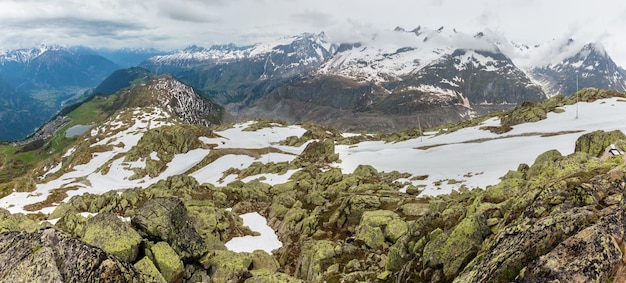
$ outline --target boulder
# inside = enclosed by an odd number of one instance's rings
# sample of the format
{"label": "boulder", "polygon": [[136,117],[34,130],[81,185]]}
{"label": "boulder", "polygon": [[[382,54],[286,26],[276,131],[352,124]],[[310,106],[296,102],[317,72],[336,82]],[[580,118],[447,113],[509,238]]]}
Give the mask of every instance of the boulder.
{"label": "boulder", "polygon": [[385,240],[384,234],[380,227],[378,227],[367,225],[359,226],[355,239],[363,241],[369,248],[374,249],[378,249],[382,248]]}
{"label": "boulder", "polygon": [[[384,232],[384,239],[386,239],[393,243],[408,231],[408,225],[395,213],[391,211],[387,210],[376,210],[372,211],[367,211],[363,212],[359,226],[357,229],[357,232],[362,231],[366,230],[371,231],[371,229],[362,229],[362,227],[368,226],[373,227],[377,227]],[[359,238],[359,234],[357,233],[357,238]],[[371,239],[371,237],[366,237]]]}
{"label": "boulder", "polygon": [[185,271],[183,263],[179,258],[176,252],[165,242],[158,242],[150,248],[151,253],[154,258],[156,266],[167,282],[178,282],[184,275],[184,271]]}
{"label": "boulder", "polygon": [[307,282],[322,282],[323,276],[322,261],[334,257],[336,253],[335,249],[337,245],[333,242],[328,240],[319,240],[315,241],[307,241],[302,245],[300,255],[297,262],[295,276],[299,279],[301,279]]}
{"label": "boulder", "polygon": [[253,258],[252,254],[243,252],[239,253],[229,251],[215,250],[212,255],[207,255],[200,260],[201,263],[204,268],[211,271],[211,276],[212,282],[218,283],[223,282],[240,282],[252,276],[250,272],[253,266]]}
{"label": "boulder", "polygon": [[137,282],[142,282],[140,275],[131,264],[120,261],[115,257],[109,255],[99,248],[88,245],[71,237],[65,233],[52,228],[31,232],[8,232],[0,233],[0,282]]}
{"label": "boulder", "polygon": [[408,224],[404,221],[400,219],[396,219],[392,220],[386,225],[384,230],[385,238],[392,243],[395,243],[397,240],[408,232]]}
{"label": "boulder", "polygon": [[147,281],[157,283],[168,283],[165,279],[153,262],[147,257],[143,257],[143,258],[134,264],[134,266],[137,270],[143,274]]}
{"label": "boulder", "polygon": [[0,215],[0,232],[19,231],[34,232],[41,227],[37,222],[30,219],[24,214],[20,213],[16,214],[10,214],[6,213]]}
{"label": "boulder", "polygon": [[342,200],[340,205],[331,216],[328,223],[334,224],[339,228],[347,226],[347,228],[353,231],[359,223],[364,212],[377,209],[381,206],[381,201],[377,196],[369,195],[357,195],[352,195]]}
{"label": "boulder", "polygon": [[255,275],[254,277],[249,278],[244,281],[244,283],[302,283],[306,282],[283,273],[270,273],[268,274]]}
{"label": "boulder", "polygon": [[193,225],[194,221],[189,217],[184,204],[179,198],[155,198],[147,201],[142,207],[137,210],[135,215],[131,221],[139,230],[150,238],[165,241],[175,250],[179,257],[186,261],[198,259],[204,255],[208,250],[207,246],[201,236],[196,230]]}
{"label": "boulder", "polygon": [[134,262],[138,253],[142,238],[135,230],[130,227],[129,223],[122,221],[117,215],[110,213],[101,213],[89,219],[85,225],[83,230],[82,239],[85,243],[96,246],[126,262]]}
{"label": "boulder", "polygon": [[575,147],[575,152],[582,152],[587,153],[595,157],[600,157],[604,152],[606,148],[612,144],[614,144],[619,140],[626,140],[626,136],[622,131],[618,130],[606,132],[599,130],[589,133],[585,134],[581,136],[576,140]]}
{"label": "boulder", "polygon": [[485,237],[491,232],[485,223],[485,217],[481,214],[477,214],[465,218],[458,224],[453,229],[449,234],[440,234],[438,235],[431,233],[431,240],[426,246],[424,250],[424,257],[428,266],[435,268],[443,267],[443,274],[447,280],[452,280],[465,266],[471,260],[475,257],[482,244]]}
{"label": "boulder", "polygon": [[252,259],[252,270],[262,270],[266,271],[273,272],[277,271],[280,267],[278,261],[270,254],[264,251],[260,250],[256,250],[251,253]]}

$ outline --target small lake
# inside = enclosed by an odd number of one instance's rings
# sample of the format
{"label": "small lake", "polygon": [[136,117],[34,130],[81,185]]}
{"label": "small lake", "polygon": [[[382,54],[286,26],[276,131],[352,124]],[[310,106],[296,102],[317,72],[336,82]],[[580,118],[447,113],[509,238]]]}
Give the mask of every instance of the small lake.
{"label": "small lake", "polygon": [[81,135],[90,129],[94,125],[77,125],[70,127],[66,132],[66,138],[68,138]]}

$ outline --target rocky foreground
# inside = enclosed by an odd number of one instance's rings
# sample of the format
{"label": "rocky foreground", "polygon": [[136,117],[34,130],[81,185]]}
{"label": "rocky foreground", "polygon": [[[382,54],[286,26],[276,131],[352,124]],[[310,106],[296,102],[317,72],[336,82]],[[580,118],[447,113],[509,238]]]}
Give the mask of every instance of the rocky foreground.
{"label": "rocky foreground", "polygon": [[[145,189],[134,189],[97,195],[88,194],[71,198],[42,221],[41,215],[1,214],[0,226],[0,281],[5,282],[381,282],[588,282],[623,282],[626,278],[625,262],[626,212],[624,198],[626,183],[626,167],[623,155],[609,154],[612,144],[617,150],[626,148],[626,137],[621,131],[595,132],[581,136],[576,143],[576,152],[568,157],[552,150],[540,155],[532,165],[523,164],[503,177],[500,184],[483,189],[464,189],[445,196],[416,198],[417,188],[409,188],[407,193],[398,192],[405,184],[395,181],[403,175],[397,172],[378,172],[370,166],[360,166],[351,175],[325,166],[337,158],[332,140],[313,141],[290,165],[302,169],[293,175],[288,183],[271,186],[255,180],[247,183],[236,181],[222,187],[198,183],[194,178],[182,175],[171,177]],[[266,217],[284,245],[270,254],[259,250],[252,253],[227,251],[225,243],[233,237],[252,234],[237,215],[255,211]],[[256,168],[274,172],[281,168]]]}

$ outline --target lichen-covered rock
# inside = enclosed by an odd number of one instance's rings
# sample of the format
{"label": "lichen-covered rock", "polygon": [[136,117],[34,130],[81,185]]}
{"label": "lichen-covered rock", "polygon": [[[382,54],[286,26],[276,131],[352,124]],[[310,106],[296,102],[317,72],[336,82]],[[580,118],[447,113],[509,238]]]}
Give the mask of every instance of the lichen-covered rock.
{"label": "lichen-covered rock", "polygon": [[[364,211],[358,228],[357,229],[357,239],[360,239],[365,231],[372,232],[370,228],[364,229],[361,228],[367,226],[372,227],[377,227],[384,232],[384,237],[392,243],[393,243],[408,231],[408,225],[394,212],[387,210],[375,210],[373,211]],[[372,240],[375,239],[377,235],[371,235],[365,238]]]}
{"label": "lichen-covered rock", "polygon": [[146,281],[157,283],[168,283],[155,265],[148,257],[145,257],[140,260],[133,265],[146,279]]}
{"label": "lichen-covered rock", "polygon": [[447,280],[452,280],[462,269],[467,263],[475,257],[482,244],[483,240],[490,232],[485,223],[483,214],[476,214],[464,219],[448,234],[436,230],[430,233],[431,241],[425,246],[423,254],[426,265],[432,268],[438,268],[443,267],[443,274]]}
{"label": "lichen-covered rock", "polygon": [[0,214],[0,232],[19,231],[34,232],[41,227],[37,222],[30,219],[25,215],[20,213],[16,214],[9,214],[8,212]]}
{"label": "lichen-covered rock", "polygon": [[62,230],[76,237],[82,237],[84,230],[84,226],[87,222],[87,218],[84,217],[80,214],[73,211],[68,211],[68,213],[66,214],[57,221],[55,225],[58,229]]}
{"label": "lichen-covered rock", "polygon": [[363,241],[369,248],[374,249],[378,249],[382,248],[385,239],[384,234],[380,227],[376,227],[368,225],[359,226],[355,239]]}
{"label": "lichen-covered rock", "polygon": [[158,242],[150,248],[150,250],[154,258],[156,266],[167,282],[178,282],[184,275],[184,271],[185,271],[183,263],[179,258],[176,252],[165,242]]}
{"label": "lichen-covered rock", "polygon": [[386,225],[384,230],[385,238],[392,243],[395,243],[397,240],[408,232],[408,224],[404,221],[400,219],[396,219],[392,220]]}
{"label": "lichen-covered rock", "polygon": [[133,224],[149,237],[153,239],[159,239],[168,243],[183,260],[190,260],[197,259],[204,255],[208,250],[207,246],[203,239],[193,226],[193,220],[188,215],[186,207],[180,199],[176,198],[156,198],[148,201],[140,208],[136,212],[135,216],[131,220]]}
{"label": "lichen-covered rock", "polygon": [[345,198],[337,209],[329,219],[329,223],[334,224],[339,228],[349,225],[348,229],[355,229],[357,224],[359,223],[364,212],[366,211],[378,209],[381,205],[380,199],[376,196],[368,195],[352,195]]}
{"label": "lichen-covered rock", "polygon": [[575,152],[582,152],[587,153],[595,157],[600,157],[608,146],[615,143],[619,140],[626,140],[626,136],[622,131],[618,130],[606,132],[599,130],[589,133],[585,134],[581,136],[576,140],[575,147]]}
{"label": "lichen-covered rock", "polygon": [[224,250],[226,249],[224,245],[220,240],[226,241],[234,232],[235,228],[240,225],[238,217],[230,211],[213,206],[213,202],[209,200],[189,200],[185,202],[185,206],[188,210],[188,215],[194,220],[193,223],[196,230],[204,240],[209,250],[219,249]]}
{"label": "lichen-covered rock", "polygon": [[268,273],[270,274],[266,274],[254,275],[254,277],[249,278],[244,281],[244,283],[304,283],[305,281],[298,279],[283,273]]}
{"label": "lichen-covered rock", "polygon": [[334,257],[336,253],[335,249],[337,245],[331,241],[325,240],[320,240],[316,241],[307,241],[302,246],[300,255],[298,259],[295,276],[307,282],[322,282],[323,271],[321,261]]}
{"label": "lichen-covered rock", "polygon": [[520,282],[543,282],[556,280],[560,282],[605,282],[610,279],[622,259],[623,254],[619,245],[624,236],[624,212],[618,212],[600,219],[598,223],[582,230],[564,241],[548,253],[531,262],[515,281]]}
{"label": "lichen-covered rock", "polygon": [[139,274],[131,264],[123,262],[107,254],[99,248],[87,245],[62,232],[50,228],[32,233],[26,232],[8,232],[0,233],[0,281],[5,282],[143,282]]}
{"label": "lichen-covered rock", "polygon": [[273,272],[277,271],[280,267],[278,261],[271,255],[264,251],[260,250],[256,250],[251,253],[252,261],[252,270],[262,270],[266,271]]}
{"label": "lichen-covered rock", "polygon": [[493,246],[489,247],[488,252],[483,255],[479,262],[475,262],[472,270],[462,274],[457,282],[508,282],[514,279],[525,266],[533,260],[551,250],[554,246],[575,234],[582,227],[586,227],[592,218],[592,212],[582,208],[573,208],[570,210],[537,220],[521,219],[513,225],[508,226],[497,233],[493,242]]}
{"label": "lichen-covered rock", "polygon": [[202,258],[200,261],[203,267],[208,270],[211,270],[211,278],[213,283],[228,282],[241,282],[252,276],[250,272],[253,266],[253,258],[252,254],[243,252],[242,253],[238,253],[230,251],[224,251],[218,250],[213,252],[213,254],[209,254]]}
{"label": "lichen-covered rock", "polygon": [[88,244],[96,246],[126,262],[134,262],[138,253],[142,238],[135,230],[130,227],[129,223],[122,221],[117,215],[109,213],[101,213],[89,219],[85,225],[82,235],[82,240]]}
{"label": "lichen-covered rock", "polygon": [[293,162],[294,165],[298,167],[303,167],[312,164],[321,163],[326,164],[331,163],[338,160],[338,156],[335,152],[334,139],[326,139],[319,141],[313,141],[308,144],[303,151]]}
{"label": "lichen-covered rock", "polygon": [[372,211],[367,211],[363,212],[359,225],[367,225],[375,227],[383,227],[395,219],[399,219],[399,216],[395,213],[391,211],[387,210],[376,210]]}

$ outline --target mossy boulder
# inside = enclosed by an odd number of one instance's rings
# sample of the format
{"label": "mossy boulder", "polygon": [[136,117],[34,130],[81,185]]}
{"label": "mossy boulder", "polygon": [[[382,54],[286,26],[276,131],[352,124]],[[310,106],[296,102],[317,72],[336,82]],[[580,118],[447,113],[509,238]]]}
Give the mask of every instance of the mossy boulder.
{"label": "mossy boulder", "polygon": [[34,221],[29,218],[24,214],[20,213],[14,214],[9,214],[7,210],[5,213],[0,213],[0,232],[17,231],[34,232],[41,227],[38,223]]}
{"label": "mossy boulder", "polygon": [[484,239],[490,232],[488,227],[482,214],[477,214],[465,218],[457,225],[453,229],[449,234],[438,233],[436,234],[431,233],[431,240],[426,246],[424,250],[424,256],[429,262],[429,266],[437,268],[443,265],[443,273],[447,280],[452,280],[476,255],[481,246]]}
{"label": "mossy boulder", "polygon": [[306,282],[283,273],[270,273],[269,274],[265,273],[257,275],[253,273],[254,277],[249,278],[244,281],[244,283],[302,283]]}
{"label": "mossy boulder", "polygon": [[56,222],[55,226],[60,229],[74,236],[78,237],[82,237],[84,230],[84,226],[87,222],[87,218],[78,213],[74,212],[68,212]]}
{"label": "mossy boulder", "polygon": [[164,242],[158,242],[150,248],[151,253],[154,258],[154,262],[156,266],[167,282],[178,282],[184,275],[184,271],[185,271],[183,263],[180,259],[177,254],[168,243]]}
{"label": "mossy boulder", "polygon": [[161,240],[167,242],[183,260],[192,260],[197,259],[204,255],[209,249],[201,236],[196,230],[184,204],[180,199],[171,197],[172,198],[155,198],[148,201],[140,208],[136,212],[135,216],[132,219],[132,223],[143,233],[149,238]]}
{"label": "mossy boulder", "polygon": [[212,254],[208,254],[200,260],[200,262],[204,268],[211,271],[211,276],[212,282],[218,283],[221,282],[240,282],[252,276],[250,272],[253,266],[253,258],[252,254],[243,252],[241,253],[230,251],[215,250]]}
{"label": "mossy boulder", "polygon": [[589,133],[585,134],[581,136],[576,140],[575,147],[575,152],[582,152],[587,153],[595,157],[600,157],[604,152],[607,147],[615,143],[620,140],[626,140],[626,136],[622,131],[618,130],[606,132],[599,130]]}
{"label": "mossy boulder", "polygon": [[408,225],[406,222],[401,219],[393,219],[386,225],[384,230],[385,238],[392,243],[395,243],[397,240],[408,232]]}
{"label": "mossy boulder", "polygon": [[307,282],[322,282],[324,269],[323,271],[322,261],[332,258],[336,255],[335,249],[337,244],[328,240],[318,240],[316,241],[308,241],[303,244],[301,250],[300,255],[297,262],[295,274],[297,278],[301,279]]}
{"label": "mossy boulder", "polygon": [[142,238],[127,222],[123,222],[118,216],[110,213],[101,213],[89,219],[84,227],[82,239],[85,243],[101,248],[106,252],[111,254],[126,262],[134,262],[138,253]]}
{"label": "mossy boulder", "polygon": [[165,279],[153,262],[147,257],[143,257],[143,258],[134,264],[134,266],[139,272],[143,274],[146,279],[145,281],[149,282],[160,283],[168,283]]}
{"label": "mossy boulder", "polygon": [[[393,243],[408,231],[408,225],[394,212],[387,210],[375,210],[373,211],[367,211],[363,212],[361,220],[357,229],[357,239],[363,239],[370,247],[375,248],[369,244],[373,244],[377,247],[382,246],[382,242],[378,245],[378,233],[376,229],[369,229],[372,228],[378,227],[381,232],[383,232],[383,240],[386,239]],[[367,232],[367,236],[363,234]]]}
{"label": "mossy boulder", "polygon": [[270,254],[264,251],[260,250],[256,250],[251,253],[252,261],[252,270],[262,270],[270,272],[274,272],[278,270],[280,266],[277,260]]}
{"label": "mossy boulder", "polygon": [[308,144],[303,151],[293,162],[297,167],[304,167],[311,164],[326,164],[334,162],[338,160],[338,154],[335,153],[335,147],[333,139],[326,139],[319,141],[313,141]]}
{"label": "mossy boulder", "polygon": [[385,238],[384,234],[381,228],[368,225],[361,225],[357,230],[356,234],[355,239],[363,241],[369,248],[374,249],[379,249],[383,246]]}
{"label": "mossy boulder", "polygon": [[0,282],[7,282],[142,282],[140,274],[130,263],[120,261],[115,257],[106,253],[101,249],[72,238],[68,234],[54,229],[50,228],[31,232],[6,232],[0,233]]}
{"label": "mossy boulder", "polygon": [[330,217],[329,222],[335,224],[339,228],[346,226],[348,226],[347,228],[354,231],[356,225],[358,225],[364,212],[378,209],[382,204],[378,196],[372,195],[352,195],[343,199],[340,205]]}

